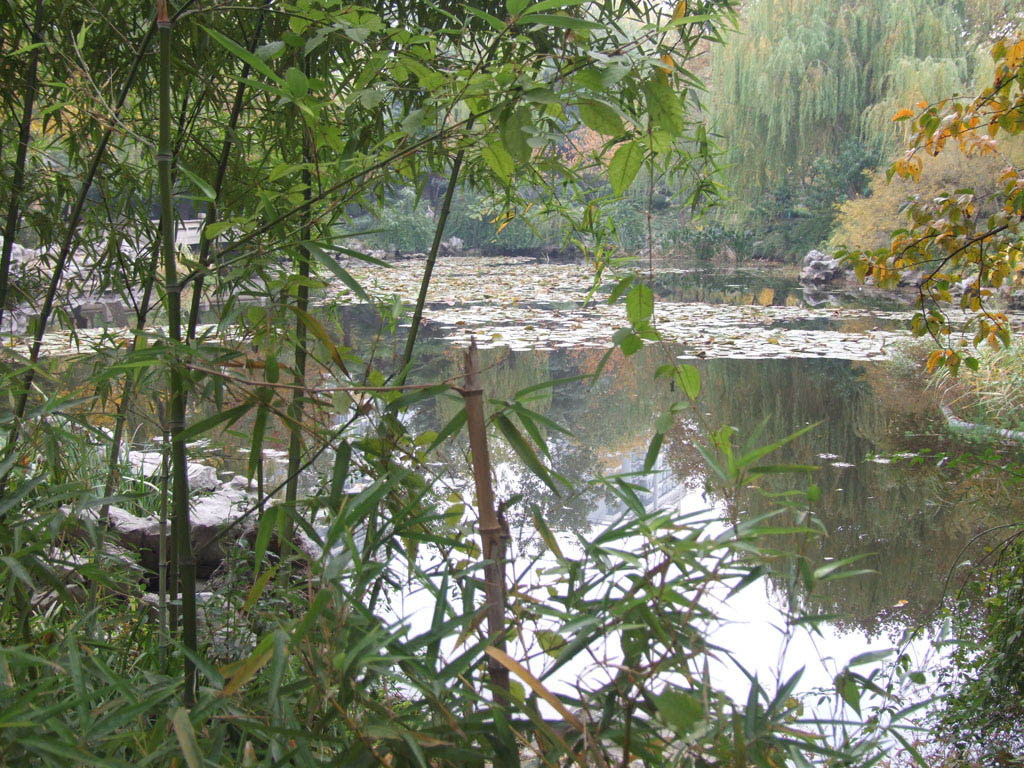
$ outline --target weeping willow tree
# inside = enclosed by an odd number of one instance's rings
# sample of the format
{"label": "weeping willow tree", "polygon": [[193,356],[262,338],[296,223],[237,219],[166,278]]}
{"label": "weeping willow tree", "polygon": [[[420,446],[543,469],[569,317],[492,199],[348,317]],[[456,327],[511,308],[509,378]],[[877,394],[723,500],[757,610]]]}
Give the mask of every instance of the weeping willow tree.
{"label": "weeping willow tree", "polygon": [[913,0],[760,0],[752,4],[740,22],[740,33],[716,53],[714,117],[736,167],[734,174],[762,187],[783,175],[805,169],[819,155],[830,152],[840,141],[875,125],[864,116],[874,105],[911,94],[926,97],[929,89],[960,84],[967,75],[967,62],[958,32],[962,22],[952,4]]}
{"label": "weeping willow tree", "polygon": [[[857,190],[838,180],[859,180],[863,167],[886,157],[903,139],[890,119],[898,107],[964,90],[972,68],[969,26],[992,21],[968,10],[959,0],[755,0],[741,14],[738,32],[714,54],[714,121],[729,157],[730,181],[736,200],[730,212],[746,219],[801,218],[809,195],[822,210],[821,223],[806,234],[819,240],[827,233],[834,204]],[[852,140],[860,151],[846,154],[857,164],[848,169],[830,167],[825,174],[816,172],[823,159],[838,158]],[[755,200],[769,211],[752,217]],[[829,189],[807,191],[816,184]]]}

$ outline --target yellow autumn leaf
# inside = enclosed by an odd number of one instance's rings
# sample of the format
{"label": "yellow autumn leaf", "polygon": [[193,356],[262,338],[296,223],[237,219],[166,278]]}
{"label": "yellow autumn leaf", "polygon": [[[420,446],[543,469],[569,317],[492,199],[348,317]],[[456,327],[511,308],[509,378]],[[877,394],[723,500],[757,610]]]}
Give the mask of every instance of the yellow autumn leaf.
{"label": "yellow autumn leaf", "polygon": [[528,670],[502,650],[489,645],[484,651],[508,670],[514,673],[528,685],[539,696],[554,708],[572,726],[581,733],[585,733],[585,728],[582,722],[552,693],[535,677]]}
{"label": "yellow autumn leaf", "polygon": [[1006,65],[1011,68],[1017,68],[1024,60],[1024,39],[1016,43],[1007,51],[1006,58]]}
{"label": "yellow autumn leaf", "polygon": [[894,123],[895,122],[903,120],[910,118],[914,116],[914,111],[908,108],[904,108],[896,112],[892,119]]}
{"label": "yellow autumn leaf", "polygon": [[687,0],[679,0],[674,9],[672,20],[673,21],[683,18],[687,15]]}

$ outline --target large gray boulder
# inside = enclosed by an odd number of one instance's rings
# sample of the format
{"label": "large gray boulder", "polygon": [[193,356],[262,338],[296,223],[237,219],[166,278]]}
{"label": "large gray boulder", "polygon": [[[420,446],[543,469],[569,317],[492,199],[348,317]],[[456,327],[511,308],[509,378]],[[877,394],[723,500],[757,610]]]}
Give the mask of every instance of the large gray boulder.
{"label": "large gray boulder", "polygon": [[816,249],[811,251],[805,256],[799,280],[803,285],[818,285],[834,281],[842,277],[845,270],[842,262]]}
{"label": "large gray boulder", "polygon": [[[221,485],[210,495],[193,499],[190,511],[190,537],[197,568],[201,576],[211,573],[225,558],[230,548],[242,540],[254,540],[257,516],[249,512],[256,499],[244,488],[245,478],[236,478]],[[109,506],[105,521],[96,509],[72,510],[65,507],[65,513],[79,521],[78,538],[87,538],[86,526],[102,526],[117,544],[138,555],[142,566],[149,571],[156,572],[159,562],[160,520],[157,515],[137,516],[119,507]],[[311,559],[318,559],[322,553],[316,543],[301,531],[295,531],[293,545]],[[170,525],[168,520],[168,538]]]}

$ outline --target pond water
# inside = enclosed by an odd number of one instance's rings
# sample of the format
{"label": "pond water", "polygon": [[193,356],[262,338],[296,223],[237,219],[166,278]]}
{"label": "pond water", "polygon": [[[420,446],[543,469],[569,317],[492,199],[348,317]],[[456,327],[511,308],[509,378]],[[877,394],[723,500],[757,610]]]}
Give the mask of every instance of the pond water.
{"label": "pond water", "polygon": [[[680,357],[697,364],[702,388],[695,405],[674,420],[642,500],[651,507],[712,510],[724,522],[730,514],[755,515],[767,510],[765,496],[751,488],[729,510],[698,449],[711,429],[730,424],[741,443],[760,430],[756,443],[769,444],[813,423],[817,426],[773,455],[773,463],[815,465],[814,473],[777,476],[762,485],[770,492],[803,488],[813,481],[821,490],[813,509],[829,534],[812,540],[809,556],[819,564],[862,554],[874,574],[824,583],[811,594],[787,595],[783,574],[773,575],[721,608],[732,619],[714,639],[771,667],[787,639],[776,631],[780,610],[793,598],[808,612],[830,616],[819,638],[805,639],[793,657],[816,668],[805,685],[825,684],[849,657],[869,647],[890,647],[907,627],[932,624],[943,599],[987,545],[995,543],[984,531],[1023,516],[1024,507],[1014,455],[956,441],[945,428],[935,392],[889,361],[906,336],[912,299],[850,286],[810,294],[798,285],[793,272],[755,267],[655,267],[653,283],[658,297],[654,318],[667,339],[630,356],[606,355],[613,332],[626,324],[624,308],[605,302],[613,279],[592,293],[593,270],[585,265],[546,264],[528,260],[454,258],[438,263],[413,378],[421,382],[445,381],[462,373],[462,349],[472,337],[480,343],[485,395],[501,402],[537,383],[566,378],[529,405],[567,431],[546,431],[553,469],[578,485],[580,493],[560,498],[522,467],[504,440],[491,441],[499,498],[524,497],[507,512],[518,552],[529,553],[539,547],[526,509],[542,509],[549,526],[568,541],[575,535],[587,536],[624,512],[611,493],[587,482],[596,476],[640,471],[657,418],[680,396],[654,371]],[[376,344],[376,360],[395,356],[406,331],[401,325],[397,340],[339,283],[319,299],[317,313],[332,335],[363,351]],[[349,271],[380,301],[412,303],[423,264],[407,260],[384,272],[349,263]],[[440,397],[419,405],[410,416],[418,430],[441,429],[460,405]],[[438,472],[468,493],[469,480],[463,444],[449,444],[440,451]],[[223,467],[244,472],[244,453],[228,449]],[[272,434],[273,448],[284,448],[284,434]]]}

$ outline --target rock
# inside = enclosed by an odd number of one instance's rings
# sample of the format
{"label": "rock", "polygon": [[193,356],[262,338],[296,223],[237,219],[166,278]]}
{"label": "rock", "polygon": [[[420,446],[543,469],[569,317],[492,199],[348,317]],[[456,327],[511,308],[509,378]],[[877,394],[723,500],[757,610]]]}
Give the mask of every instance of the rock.
{"label": "rock", "polygon": [[1009,308],[1015,310],[1024,310],[1024,290],[1018,290],[1009,295],[1008,302]]}
{"label": "rock", "polygon": [[843,275],[844,269],[842,262],[818,250],[811,250],[804,259],[803,266],[799,279],[802,284],[821,284],[834,281]]}
{"label": "rock", "polygon": [[924,271],[917,270],[905,273],[899,277],[898,287],[909,287],[920,288],[923,284],[927,276]]}
{"label": "rock", "polygon": [[[129,451],[127,457],[128,462],[132,469],[146,479],[153,481],[159,481],[162,469],[162,457],[159,451]],[[190,491],[214,491],[221,485],[214,467],[196,462],[189,462],[188,467],[188,477]]]}
{"label": "rock", "polygon": [[[256,516],[246,514],[255,501],[255,497],[239,487],[238,481],[249,483],[244,477],[237,476],[228,483],[220,486],[210,495],[193,500],[190,512],[190,537],[198,571],[201,576],[210,574],[224,559],[229,548],[240,540],[255,539]],[[159,563],[160,522],[157,516],[136,516],[119,507],[111,506],[108,510],[106,527],[120,546],[138,554],[142,567],[155,573]],[[295,531],[293,544],[310,559],[319,559],[322,553],[318,545],[302,531]],[[76,512],[64,507],[65,514],[93,526],[100,524],[99,510],[94,509],[80,510]],[[80,529],[71,534],[81,540],[89,540],[88,532]],[[166,534],[170,536],[170,521]]]}
{"label": "rock", "polygon": [[452,237],[441,243],[441,253],[450,255],[462,253],[464,250],[464,241],[460,238],[456,236],[452,236]]}

